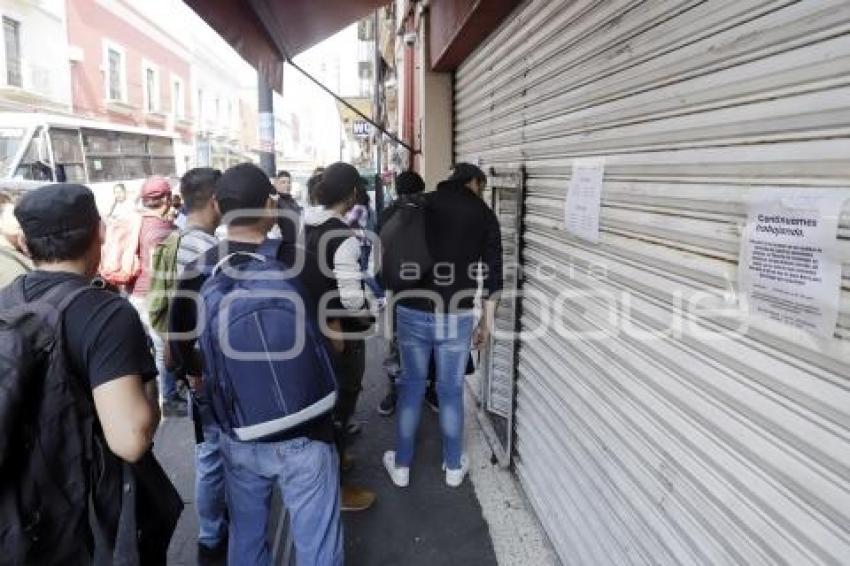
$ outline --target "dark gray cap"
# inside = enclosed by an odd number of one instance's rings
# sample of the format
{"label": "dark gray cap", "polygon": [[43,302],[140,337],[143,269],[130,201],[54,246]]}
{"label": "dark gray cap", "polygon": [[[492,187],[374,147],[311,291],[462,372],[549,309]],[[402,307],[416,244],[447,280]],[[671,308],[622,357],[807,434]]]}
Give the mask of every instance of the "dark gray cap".
{"label": "dark gray cap", "polygon": [[29,239],[63,234],[73,230],[95,227],[101,220],[92,191],[83,185],[63,183],[44,185],[39,188],[25,193],[18,202],[14,212],[24,234]]}
{"label": "dark gray cap", "polygon": [[477,166],[470,163],[462,162],[456,164],[453,168],[450,176],[448,180],[455,181],[466,182],[473,179],[486,179],[487,177],[486,173]]}

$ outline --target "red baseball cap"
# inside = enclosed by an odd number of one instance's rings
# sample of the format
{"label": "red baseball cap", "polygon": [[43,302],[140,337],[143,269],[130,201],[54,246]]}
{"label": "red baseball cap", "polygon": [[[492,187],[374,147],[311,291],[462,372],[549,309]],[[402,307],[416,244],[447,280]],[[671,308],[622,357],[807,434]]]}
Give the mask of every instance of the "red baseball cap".
{"label": "red baseball cap", "polygon": [[170,197],[172,194],[172,189],[170,183],[166,178],[159,176],[153,176],[146,180],[141,189],[141,198],[146,199],[157,199],[165,197]]}

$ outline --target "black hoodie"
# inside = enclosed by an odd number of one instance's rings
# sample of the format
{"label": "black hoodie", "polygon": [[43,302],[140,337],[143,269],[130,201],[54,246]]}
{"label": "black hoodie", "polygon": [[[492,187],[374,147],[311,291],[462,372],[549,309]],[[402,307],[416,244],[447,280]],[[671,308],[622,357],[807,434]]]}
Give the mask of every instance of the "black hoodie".
{"label": "black hoodie", "polygon": [[[475,193],[458,181],[444,181],[438,185],[437,190],[426,195],[426,225],[428,245],[434,261],[434,268],[423,279],[419,289],[437,293],[442,299],[445,311],[454,312],[472,309],[477,288],[477,267],[480,263],[484,270],[484,296],[488,297],[502,290],[503,282],[503,265],[500,227],[496,215]],[[435,307],[432,301],[420,299],[401,300],[403,305],[421,310],[434,311]],[[460,300],[453,305],[453,299],[457,296]]]}

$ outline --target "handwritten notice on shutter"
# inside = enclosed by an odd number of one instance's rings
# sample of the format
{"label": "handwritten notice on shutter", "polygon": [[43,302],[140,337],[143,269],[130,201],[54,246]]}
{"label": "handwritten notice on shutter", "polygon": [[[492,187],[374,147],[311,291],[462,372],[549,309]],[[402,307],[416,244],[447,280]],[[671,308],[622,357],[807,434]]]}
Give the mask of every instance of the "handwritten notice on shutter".
{"label": "handwritten notice on shutter", "polygon": [[599,240],[599,222],[604,173],[604,161],[600,159],[583,159],[574,161],[572,175],[566,200],[565,211],[565,224],[567,231],[576,236],[597,244]]}
{"label": "handwritten notice on shutter", "polygon": [[840,212],[845,195],[832,192],[795,193],[784,189],[776,189],[753,198],[749,203],[748,220],[742,236],[739,269],[739,291],[748,296],[750,313],[823,337],[833,337],[838,317],[841,281],[841,262],[837,241],[837,232]]}

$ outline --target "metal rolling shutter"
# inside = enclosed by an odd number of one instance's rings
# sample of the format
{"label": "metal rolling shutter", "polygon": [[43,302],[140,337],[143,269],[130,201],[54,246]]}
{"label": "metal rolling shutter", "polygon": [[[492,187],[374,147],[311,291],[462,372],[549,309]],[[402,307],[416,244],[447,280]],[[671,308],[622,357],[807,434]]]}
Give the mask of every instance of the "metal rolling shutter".
{"label": "metal rolling shutter", "polygon": [[[846,203],[839,233],[844,263],[841,316],[834,340],[820,341],[775,327],[753,325],[742,335],[705,335],[725,328],[723,319],[704,317],[675,337],[650,337],[669,325],[682,306],[676,294],[733,292],[745,198],[765,186],[850,187],[850,1],[648,0],[531,1],[521,7],[457,70],[455,93],[455,157],[502,170],[527,167],[522,328],[528,332],[555,309],[562,329],[520,341],[517,382],[515,459],[517,472],[564,564],[850,564],[850,203]],[[567,236],[563,229],[564,196],[575,157],[606,158],[600,244],[592,245]],[[553,306],[557,296],[564,291],[595,291],[598,295]],[[607,331],[610,337],[566,338],[566,330]],[[608,318],[629,308],[627,326]]]}

